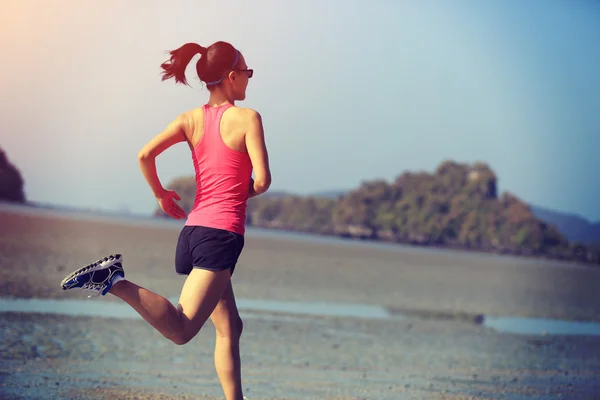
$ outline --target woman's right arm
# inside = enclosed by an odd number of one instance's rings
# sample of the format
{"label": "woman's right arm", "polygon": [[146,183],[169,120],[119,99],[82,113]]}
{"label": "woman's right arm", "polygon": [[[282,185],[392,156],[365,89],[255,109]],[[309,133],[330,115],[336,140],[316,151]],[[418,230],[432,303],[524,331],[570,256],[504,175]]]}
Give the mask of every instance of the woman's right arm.
{"label": "woman's right arm", "polygon": [[271,174],[269,165],[268,154],[264,137],[264,131],[260,114],[252,109],[247,109],[247,119],[248,127],[245,138],[246,146],[254,171],[253,191],[250,191],[251,196],[257,196],[267,191],[271,184]]}

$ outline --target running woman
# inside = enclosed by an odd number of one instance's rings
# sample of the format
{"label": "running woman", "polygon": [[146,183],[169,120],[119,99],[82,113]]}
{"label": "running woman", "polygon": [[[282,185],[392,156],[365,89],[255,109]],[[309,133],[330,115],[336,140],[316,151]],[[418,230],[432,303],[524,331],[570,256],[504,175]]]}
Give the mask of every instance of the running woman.
{"label": "running woman", "polygon": [[[94,295],[112,294],[126,302],[167,339],[178,345],[187,344],[210,318],[216,328],[215,367],[227,400],[243,400],[239,344],[243,324],[236,305],[231,278],[244,244],[247,199],[264,193],[270,186],[271,176],[261,117],[255,110],[235,106],[235,101],[245,100],[248,82],[253,75],[241,53],[228,42],[219,41],[206,48],[194,43],[188,43],[170,53],[170,59],[162,64],[162,80],[174,78],[177,83],[187,84],[185,73],[188,64],[194,56],[200,55],[196,68],[197,75],[205,84],[210,94],[208,102],[201,107],[182,113],[159,134],[143,147],[138,155],[141,170],[163,211],[172,218],[186,220],[178,239],[175,258],[175,269],[178,274],[187,275],[177,306],[172,305],[166,298],[125,279],[122,254],[113,254],[69,274],[60,284],[64,290],[79,288],[90,290]],[[193,209],[188,216],[176,202],[181,199],[175,192],[164,188],[158,178],[155,160],[157,156],[179,142],[188,142],[195,170],[196,194]]]}

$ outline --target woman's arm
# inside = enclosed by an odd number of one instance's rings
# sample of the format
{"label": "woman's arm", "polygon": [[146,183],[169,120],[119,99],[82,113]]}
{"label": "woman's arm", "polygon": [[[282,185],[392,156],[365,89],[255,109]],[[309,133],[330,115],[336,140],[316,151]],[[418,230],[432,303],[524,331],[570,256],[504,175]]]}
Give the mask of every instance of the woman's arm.
{"label": "woman's arm", "polygon": [[256,197],[258,195],[255,190],[254,187],[254,179],[250,177],[250,181],[248,191],[248,198]]}
{"label": "woman's arm", "polygon": [[257,196],[267,191],[271,184],[271,175],[268,156],[268,152],[266,147],[262,122],[260,114],[253,110],[247,109],[248,115],[247,124],[248,122],[248,128],[245,139],[246,143],[246,147],[254,170],[255,177],[251,184],[249,196],[252,197]]}
{"label": "woman's arm", "polygon": [[185,217],[185,212],[175,203],[173,199],[180,199],[176,192],[165,190],[160,181],[157,173],[155,160],[158,155],[173,145],[187,140],[185,130],[188,120],[186,115],[182,114],[167,126],[165,130],[156,136],[141,149],[138,154],[138,159],[141,171],[163,211],[172,217],[177,219]]}

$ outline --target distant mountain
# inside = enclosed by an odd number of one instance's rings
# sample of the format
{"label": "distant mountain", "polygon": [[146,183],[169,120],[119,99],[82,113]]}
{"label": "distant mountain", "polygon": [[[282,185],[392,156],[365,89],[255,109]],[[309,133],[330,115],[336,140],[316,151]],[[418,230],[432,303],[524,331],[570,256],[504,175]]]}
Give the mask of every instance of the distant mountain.
{"label": "distant mountain", "polygon": [[593,223],[586,219],[578,215],[560,212],[533,205],[530,205],[532,211],[536,217],[548,223],[553,225],[563,234],[567,237],[569,241],[578,242],[588,245],[593,244],[600,245],[600,222]]}

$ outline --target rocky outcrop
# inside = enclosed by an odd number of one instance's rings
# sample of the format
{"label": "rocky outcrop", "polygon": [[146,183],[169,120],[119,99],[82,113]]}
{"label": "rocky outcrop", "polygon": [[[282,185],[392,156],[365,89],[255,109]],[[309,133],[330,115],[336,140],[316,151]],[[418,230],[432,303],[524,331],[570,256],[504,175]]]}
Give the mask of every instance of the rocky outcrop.
{"label": "rocky outcrop", "polygon": [[26,200],[24,192],[24,182],[20,172],[9,160],[4,150],[0,147],[0,201],[24,203]]}

